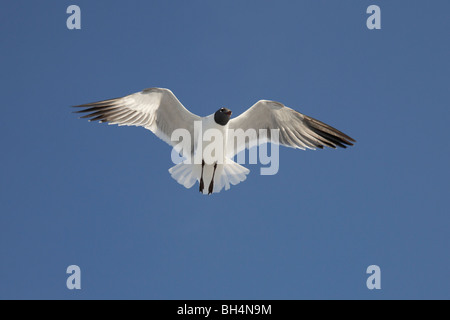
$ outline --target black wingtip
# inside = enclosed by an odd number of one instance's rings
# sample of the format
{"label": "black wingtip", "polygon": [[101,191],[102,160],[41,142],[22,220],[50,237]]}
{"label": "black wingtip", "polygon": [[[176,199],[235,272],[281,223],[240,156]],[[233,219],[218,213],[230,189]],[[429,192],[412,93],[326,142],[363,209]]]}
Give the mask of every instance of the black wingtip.
{"label": "black wingtip", "polygon": [[356,141],[352,138],[340,131],[320,121],[310,117],[305,116],[307,127],[326,141],[322,141],[324,144],[332,148],[336,149],[336,146],[345,149],[349,146],[353,146]]}

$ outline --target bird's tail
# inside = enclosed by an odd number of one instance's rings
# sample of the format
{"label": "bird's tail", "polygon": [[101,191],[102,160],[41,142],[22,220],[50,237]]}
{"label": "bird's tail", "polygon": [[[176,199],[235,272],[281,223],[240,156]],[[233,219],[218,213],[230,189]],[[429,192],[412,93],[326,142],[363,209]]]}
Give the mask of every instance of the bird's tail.
{"label": "bird's tail", "polygon": [[[219,193],[222,189],[229,190],[232,185],[236,185],[245,180],[250,171],[250,170],[233,161],[230,159],[225,159],[224,164],[220,164],[218,165],[214,175],[214,180],[213,193]],[[196,182],[201,180],[202,176],[202,165],[196,164],[191,164],[182,162],[169,169],[169,172],[173,178],[180,184],[187,188],[191,188]]]}
{"label": "bird's tail", "polygon": [[214,192],[220,192],[224,188],[228,191],[232,185],[236,185],[246,180],[248,174],[249,174],[250,170],[244,167],[230,159],[225,159],[225,164],[224,162],[223,168],[220,173],[220,177],[216,176],[217,183],[215,183],[214,188]]}
{"label": "bird's tail", "polygon": [[199,181],[201,173],[201,166],[194,164],[190,164],[182,162],[169,169],[169,173],[171,174],[172,178],[176,180],[180,184],[189,189],[194,185],[196,181]]}

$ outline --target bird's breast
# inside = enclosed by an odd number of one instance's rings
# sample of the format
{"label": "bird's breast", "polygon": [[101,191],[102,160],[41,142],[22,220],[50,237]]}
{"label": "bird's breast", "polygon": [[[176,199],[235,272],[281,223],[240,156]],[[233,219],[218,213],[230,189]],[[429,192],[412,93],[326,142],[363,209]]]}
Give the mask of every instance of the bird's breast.
{"label": "bird's breast", "polygon": [[211,165],[215,163],[223,164],[225,155],[226,155],[227,131],[228,126],[223,126],[216,123],[213,118],[208,117],[202,120],[201,127],[197,129],[200,131],[195,134],[197,138],[195,142],[195,154],[199,162],[201,154],[201,161],[205,161],[206,164]]}

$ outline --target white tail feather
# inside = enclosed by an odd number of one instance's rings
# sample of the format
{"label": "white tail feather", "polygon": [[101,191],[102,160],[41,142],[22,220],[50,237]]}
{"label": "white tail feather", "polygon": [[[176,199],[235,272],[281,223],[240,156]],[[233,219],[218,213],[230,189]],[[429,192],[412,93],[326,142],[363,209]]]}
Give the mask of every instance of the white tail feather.
{"label": "white tail feather", "polygon": [[198,180],[196,175],[195,172],[196,165],[190,164],[180,163],[169,169],[169,173],[171,174],[172,178],[182,185],[187,188],[191,188],[195,183]]}
{"label": "white tail feather", "polygon": [[216,176],[217,182],[214,187],[214,192],[220,192],[225,186],[225,190],[229,190],[231,186],[229,185],[236,185],[243,181],[247,179],[247,174],[249,174],[250,170],[227,158],[223,167],[222,174],[218,180]]}
{"label": "white tail feather", "polygon": [[[232,185],[236,185],[246,179],[250,171],[250,170],[227,158],[224,165],[218,165],[214,179],[214,184],[213,193],[219,193],[222,189],[229,190]],[[196,182],[200,180],[202,170],[201,165],[195,164],[188,164],[182,162],[169,169],[169,172],[173,178],[180,184],[187,188],[191,188]],[[204,191],[208,188],[206,187]],[[208,185],[206,181],[206,185]]]}

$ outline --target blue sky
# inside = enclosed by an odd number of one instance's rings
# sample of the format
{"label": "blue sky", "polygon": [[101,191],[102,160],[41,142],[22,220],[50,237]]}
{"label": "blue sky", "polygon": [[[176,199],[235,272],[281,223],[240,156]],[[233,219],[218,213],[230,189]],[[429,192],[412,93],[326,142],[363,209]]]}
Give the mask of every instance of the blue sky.
{"label": "blue sky", "polygon": [[[448,1],[169,1],[7,1],[0,10],[2,107],[0,187],[0,299],[450,299],[450,279],[448,275],[450,218],[448,209],[450,148],[448,143],[450,64],[449,57],[450,5]],[[246,181],[228,191],[208,197],[198,193],[197,188],[184,189],[169,176],[171,148],[145,129],[102,125],[77,119],[68,106],[126,95],[150,87],[169,87],[187,108],[203,117],[224,106],[239,114],[260,99],[273,99],[340,129],[358,141],[353,149],[305,151],[280,148],[280,170],[276,176],[259,176],[259,165],[248,166],[252,171]],[[66,267],[75,264],[82,268],[82,290],[72,292],[66,288]],[[81,30],[66,29],[66,8],[73,3],[81,6]],[[381,7],[382,30],[368,30],[366,8],[373,3]],[[382,289],[371,291],[366,288],[367,266],[380,265]]]}

